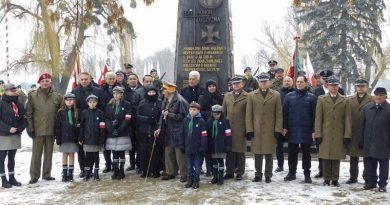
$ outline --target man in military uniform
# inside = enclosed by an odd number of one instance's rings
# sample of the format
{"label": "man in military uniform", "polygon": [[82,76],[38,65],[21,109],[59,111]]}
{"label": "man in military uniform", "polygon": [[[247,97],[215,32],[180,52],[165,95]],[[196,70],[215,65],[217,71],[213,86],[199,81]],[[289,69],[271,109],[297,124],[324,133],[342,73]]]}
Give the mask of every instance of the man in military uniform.
{"label": "man in military uniform", "polygon": [[285,69],[280,68],[276,68],[278,69],[275,69],[275,78],[271,80],[271,85],[270,89],[275,90],[279,92],[280,92],[280,91],[283,87],[284,70]]}
{"label": "man in military uniform", "polygon": [[[362,115],[365,105],[369,104],[372,100],[372,96],[368,92],[368,81],[364,79],[359,79],[355,81],[356,94],[350,97],[349,98],[350,105],[351,109],[352,123],[352,144],[347,151],[347,153],[350,157],[350,179],[345,183],[350,184],[357,183],[357,181],[359,170],[359,157],[363,156],[362,152],[359,148],[359,144],[361,125],[361,121]],[[364,157],[364,163],[363,178],[367,183],[367,161]]]}
{"label": "man in military uniform", "polygon": [[258,89],[258,84],[254,77],[252,75],[252,71],[250,67],[246,67],[244,71],[245,76],[244,83],[244,90],[248,93],[253,91],[257,89]]}
{"label": "man in military uniform", "polygon": [[332,185],[338,187],[339,183],[340,160],[346,158],[346,147],[350,146],[351,142],[351,111],[349,102],[347,98],[339,94],[339,79],[333,77],[328,80],[328,85],[329,93],[319,97],[317,102],[315,124],[315,137],[319,145],[319,156],[322,160],[323,166],[323,171],[324,185],[330,185],[330,181],[332,181]]}
{"label": "man in military uniform", "polygon": [[36,184],[41,175],[41,163],[42,153],[44,153],[44,160],[43,165],[42,178],[46,180],[55,180],[55,178],[51,176],[52,160],[53,148],[55,137],[55,124],[57,112],[61,105],[63,99],[60,94],[53,90],[51,82],[51,75],[47,73],[43,73],[39,78],[38,82],[41,86],[35,91],[31,91],[28,95],[28,100],[26,108],[27,128],[28,135],[33,139],[32,155],[30,169],[30,178],[31,176],[30,184]]}
{"label": "man in military uniform", "polygon": [[[328,85],[328,79],[334,75],[334,72],[330,70],[323,70],[319,72],[320,77],[320,81],[322,85],[318,87],[314,90],[314,93],[318,99],[319,95],[320,96],[327,94],[329,92]],[[319,169],[319,173],[314,176],[316,178],[320,178],[323,176],[322,169],[323,171],[322,163],[322,159],[320,158],[318,159],[319,163],[318,168]],[[344,95],[344,90],[338,86],[338,92],[340,95]],[[317,150],[319,147],[319,145],[317,141],[316,144]]]}
{"label": "man in military uniform", "polygon": [[239,76],[231,78],[232,87],[233,91],[226,93],[224,98],[223,105],[223,111],[225,115],[229,120],[231,125],[232,137],[232,152],[227,153],[226,162],[226,173],[223,179],[229,179],[234,178],[234,173],[236,173],[236,180],[242,180],[242,177],[245,171],[245,155],[246,151],[245,130],[245,119],[247,99],[247,93],[243,89],[243,78]]}
{"label": "man in military uniform", "polygon": [[270,76],[270,80],[274,79],[275,77],[275,73],[276,67],[278,63],[276,60],[270,60],[268,63],[269,67],[269,71],[267,72]]}
{"label": "man in military uniform", "polygon": [[282,114],[282,107],[280,95],[277,91],[270,89],[269,80],[270,76],[266,73],[262,73],[257,77],[259,82],[259,89],[249,94],[246,109],[245,126],[246,124],[246,136],[247,140],[253,140],[251,150],[255,157],[255,165],[256,173],[253,182],[257,182],[262,180],[263,173],[262,168],[263,162],[263,158],[265,158],[265,182],[270,184],[271,180],[273,167],[273,161],[272,156],[276,151],[276,140],[281,137],[283,127]]}

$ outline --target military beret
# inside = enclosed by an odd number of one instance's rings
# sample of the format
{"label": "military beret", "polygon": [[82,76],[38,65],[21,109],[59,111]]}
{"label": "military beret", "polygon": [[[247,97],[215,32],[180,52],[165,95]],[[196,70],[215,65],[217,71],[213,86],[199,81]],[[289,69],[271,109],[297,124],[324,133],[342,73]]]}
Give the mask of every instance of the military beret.
{"label": "military beret", "polygon": [[328,84],[331,85],[339,85],[340,83],[339,79],[337,77],[333,76],[328,79]]}
{"label": "military beret", "polygon": [[268,63],[268,65],[276,65],[279,63],[275,60],[270,60]]}
{"label": "military beret", "polygon": [[220,105],[217,104],[211,107],[212,114],[213,113],[222,113],[223,107]]}
{"label": "military beret", "polygon": [[112,91],[115,92],[123,93],[124,92],[124,88],[120,86],[115,86]]}
{"label": "military beret", "polygon": [[75,94],[71,93],[67,93],[62,97],[66,100],[67,99],[75,99],[76,98]]}
{"label": "military beret", "polygon": [[375,95],[380,94],[388,95],[387,94],[387,92],[385,88],[381,87],[377,87],[374,92]]}
{"label": "military beret", "polygon": [[154,73],[152,72],[157,72],[157,69],[151,69],[150,74]]}
{"label": "military beret", "polygon": [[318,74],[323,78],[328,78],[334,74],[334,72],[330,70],[323,70]]}
{"label": "military beret", "polygon": [[93,100],[97,101],[98,99],[99,98],[95,95],[91,94],[92,95],[89,95],[86,99],[87,102],[91,100]]}
{"label": "military beret", "polygon": [[132,67],[134,66],[128,63],[126,64],[124,64],[124,65],[126,69],[130,68],[134,68]]}
{"label": "military beret", "polygon": [[189,106],[191,108],[196,108],[200,110],[200,106],[201,107],[197,102],[194,101],[190,103]]}
{"label": "military beret", "polygon": [[282,68],[276,68],[275,71],[275,73],[280,72],[284,72],[284,69]]}
{"label": "military beret", "polygon": [[368,85],[368,81],[364,79],[357,79],[355,82],[355,86],[362,85]]}
{"label": "military beret", "polygon": [[4,90],[15,90],[17,88],[14,84],[10,83],[9,83],[4,86]]}
{"label": "military beret", "polygon": [[41,80],[47,79],[51,79],[51,75],[48,73],[43,73],[39,78],[37,82],[38,83],[40,83]]}
{"label": "military beret", "polygon": [[243,77],[239,76],[235,76],[230,79],[230,83],[239,83],[243,81]]}
{"label": "military beret", "polygon": [[248,71],[251,71],[251,68],[250,67],[246,67],[244,70],[244,73]]}
{"label": "military beret", "polygon": [[262,82],[260,81],[269,81],[270,79],[270,75],[267,73],[263,72],[261,73],[257,76],[255,77],[259,80],[258,81]]}

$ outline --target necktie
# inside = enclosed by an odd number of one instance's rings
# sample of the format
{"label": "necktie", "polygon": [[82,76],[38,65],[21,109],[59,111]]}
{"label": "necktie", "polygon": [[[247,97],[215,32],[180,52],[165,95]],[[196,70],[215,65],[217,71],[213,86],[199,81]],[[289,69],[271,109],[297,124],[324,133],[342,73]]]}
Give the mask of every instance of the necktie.
{"label": "necktie", "polygon": [[213,138],[217,136],[218,134],[218,120],[213,120],[212,131],[212,136]]}

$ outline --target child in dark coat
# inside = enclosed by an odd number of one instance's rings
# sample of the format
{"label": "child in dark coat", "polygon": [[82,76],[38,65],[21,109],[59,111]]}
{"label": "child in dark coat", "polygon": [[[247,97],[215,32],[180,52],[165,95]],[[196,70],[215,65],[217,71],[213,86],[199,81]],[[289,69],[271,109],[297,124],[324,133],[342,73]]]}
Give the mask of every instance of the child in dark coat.
{"label": "child in dark coat", "polygon": [[94,95],[90,95],[86,98],[89,108],[83,111],[81,115],[80,128],[79,141],[83,146],[83,148],[86,153],[86,157],[85,176],[84,180],[87,181],[89,180],[92,174],[92,168],[95,163],[95,167],[93,176],[95,180],[100,180],[98,173],[99,171],[99,152],[102,148],[105,141],[106,133],[106,126],[105,122],[104,113],[96,107],[98,102],[98,97]]}
{"label": "child in dark coat", "polygon": [[188,179],[185,187],[188,188],[193,187],[191,188],[195,189],[199,188],[200,175],[203,156],[207,148],[207,135],[206,124],[202,117],[200,113],[200,106],[197,102],[192,102],[189,106],[189,115],[185,119],[183,123],[183,130],[181,148],[185,152],[186,156],[187,164],[187,175]]}
{"label": "child in dark coat", "polygon": [[213,178],[210,182],[213,184],[223,185],[224,163],[224,158],[226,158],[227,153],[232,150],[232,145],[231,132],[229,120],[225,118],[222,112],[222,105],[214,105],[211,109],[212,114],[209,119],[207,123],[208,143],[208,151],[211,156],[212,163],[213,169],[212,167]]}
{"label": "child in dark coat", "polygon": [[73,181],[74,159],[74,153],[78,152],[79,148],[78,143],[78,129],[80,125],[78,117],[79,116],[75,100],[76,96],[72,93],[68,93],[64,95],[64,99],[62,105],[57,114],[56,123],[56,130],[55,128],[56,136],[56,144],[60,146],[59,151],[63,153],[62,163],[63,165],[62,178],[62,182]]}

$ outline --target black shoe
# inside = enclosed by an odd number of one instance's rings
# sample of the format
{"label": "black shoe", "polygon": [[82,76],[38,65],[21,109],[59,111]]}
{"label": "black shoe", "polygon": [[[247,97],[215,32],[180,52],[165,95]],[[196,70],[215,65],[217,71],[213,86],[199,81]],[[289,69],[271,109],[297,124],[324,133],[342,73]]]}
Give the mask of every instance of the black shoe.
{"label": "black shoe", "polygon": [[114,168],[114,172],[112,176],[111,177],[112,180],[116,180],[119,179],[119,169],[118,168]]}
{"label": "black shoe", "polygon": [[42,179],[45,179],[43,180],[51,181],[55,180],[55,178],[50,176]]}
{"label": "black shoe", "polygon": [[211,177],[212,175],[211,171],[207,171],[205,176],[207,177]]}
{"label": "black shoe", "polygon": [[305,176],[304,182],[306,183],[310,183],[308,184],[312,183],[312,180],[310,176]]}
{"label": "black shoe", "polygon": [[379,187],[378,190],[378,192],[387,192],[386,187]]}
{"label": "black shoe", "polygon": [[340,187],[340,183],[337,181],[332,181],[332,185],[336,187]]}
{"label": "black shoe", "polygon": [[258,182],[262,181],[262,177],[259,176],[255,176],[252,181],[253,182]]}
{"label": "black shoe", "polygon": [[14,186],[20,187],[22,184],[15,179],[14,175],[9,175],[9,182],[8,180],[9,184],[12,184],[10,185]]}
{"label": "black shoe", "polygon": [[152,178],[157,178],[161,177],[161,174],[159,173],[153,173],[152,176]]}
{"label": "black shoe", "polygon": [[193,185],[193,180],[187,180],[187,184],[186,182],[185,188],[191,188]]}
{"label": "black shoe", "polygon": [[287,173],[289,174],[284,178],[284,181],[291,181],[296,180],[296,174],[291,173]]}
{"label": "black shoe", "polygon": [[371,190],[376,188],[376,185],[368,185],[368,184],[364,186],[363,189],[366,190]]}
{"label": "black shoe", "polygon": [[347,180],[346,183],[347,184],[353,184],[358,182],[357,179],[353,178],[351,178]]}
{"label": "black shoe", "polygon": [[67,174],[63,173],[62,174],[62,182],[67,182],[68,180]]}
{"label": "black shoe", "polygon": [[161,178],[161,179],[165,181],[166,180],[170,180],[175,178],[175,176],[171,175],[166,175]]}
{"label": "black shoe", "polygon": [[112,171],[113,169],[112,170],[111,166],[106,166],[104,170],[103,169],[103,173],[107,173]]}
{"label": "black shoe", "polygon": [[320,172],[318,173],[313,177],[316,178],[322,178],[323,174],[324,173]]}
{"label": "black shoe", "polygon": [[91,172],[92,171],[88,170],[86,171],[85,172],[85,176],[83,180],[85,181],[89,181],[91,177]]}
{"label": "black shoe", "polygon": [[187,182],[187,177],[186,176],[182,176],[181,178],[180,176],[180,182],[182,183]]}
{"label": "black shoe", "polygon": [[85,172],[83,171],[81,171],[79,175],[80,178],[84,178],[85,176]]}
{"label": "black shoe", "polygon": [[128,167],[127,166],[126,171],[131,171],[135,169],[135,167],[136,166],[132,165]]}
{"label": "black shoe", "polygon": [[330,186],[330,180],[324,180],[323,185],[326,186]]}
{"label": "black shoe", "polygon": [[242,180],[242,175],[241,174],[237,174],[235,179],[237,180],[235,181],[239,181]]}
{"label": "black shoe", "polygon": [[11,188],[12,186],[7,180],[5,176],[0,177],[2,178],[2,187],[5,188]]}
{"label": "black shoe", "polygon": [[221,167],[218,171],[218,175],[217,176],[218,180],[217,184],[219,185],[223,185],[224,181],[223,174],[224,176],[224,169]]}
{"label": "black shoe", "polygon": [[276,173],[281,172],[283,171],[283,167],[277,167],[277,169],[275,171]]}
{"label": "black shoe", "polygon": [[140,176],[141,178],[145,178],[146,176],[146,172],[143,172]]}
{"label": "black shoe", "polygon": [[210,182],[212,184],[217,184],[218,182],[218,177],[216,177],[214,176]]}
{"label": "black shoe", "polygon": [[31,179],[29,182],[29,184],[34,184],[38,182],[38,179]]}
{"label": "black shoe", "polygon": [[198,189],[199,187],[199,181],[194,181],[192,187],[194,189]]}
{"label": "black shoe", "polygon": [[271,183],[271,177],[266,177],[265,182],[266,183]]}
{"label": "black shoe", "polygon": [[93,177],[95,181],[100,181],[99,173],[99,169],[94,169],[94,172]]}
{"label": "black shoe", "polygon": [[224,179],[230,179],[234,178],[234,175],[232,174],[225,174]]}
{"label": "black shoe", "polygon": [[74,180],[74,178],[73,173],[69,173],[67,177],[69,182],[73,182]]}
{"label": "black shoe", "polygon": [[121,180],[125,178],[124,169],[124,167],[121,167],[119,170],[118,179]]}

